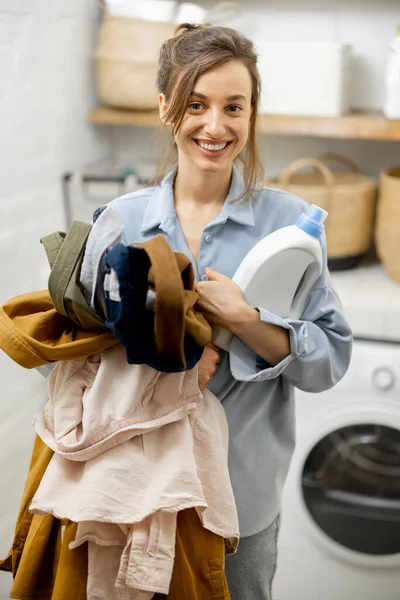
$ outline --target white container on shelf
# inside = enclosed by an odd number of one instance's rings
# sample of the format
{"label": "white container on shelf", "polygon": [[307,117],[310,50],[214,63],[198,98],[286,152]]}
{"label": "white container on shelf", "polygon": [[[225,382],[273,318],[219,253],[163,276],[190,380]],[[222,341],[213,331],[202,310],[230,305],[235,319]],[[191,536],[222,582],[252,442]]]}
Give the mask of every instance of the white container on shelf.
{"label": "white container on shelf", "polygon": [[385,99],[383,112],[388,119],[400,120],[400,26],[398,26],[395,36],[390,43],[387,61],[386,74]]}
{"label": "white container on shelf", "polygon": [[184,23],[193,23],[197,24],[205,22],[207,15],[207,10],[198,4],[191,2],[181,2],[178,7],[178,9],[175,18],[175,23],[179,24]]}
{"label": "white container on shelf", "polygon": [[267,113],[312,116],[326,116],[333,117],[345,114],[349,111],[349,74],[351,54],[351,46],[337,43],[270,42],[259,41],[256,46],[259,57],[259,66],[262,82],[260,113]]}
{"label": "white container on shelf", "polygon": [[106,7],[110,15],[114,16],[136,18],[152,21],[165,22],[173,22],[174,20],[178,4],[176,0],[105,0]]}

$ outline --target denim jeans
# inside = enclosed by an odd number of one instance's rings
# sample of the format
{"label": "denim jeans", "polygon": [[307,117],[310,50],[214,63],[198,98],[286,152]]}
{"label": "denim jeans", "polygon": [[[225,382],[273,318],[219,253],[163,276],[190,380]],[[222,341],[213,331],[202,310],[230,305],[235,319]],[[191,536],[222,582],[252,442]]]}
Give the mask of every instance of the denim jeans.
{"label": "denim jeans", "polygon": [[253,536],[241,538],[238,551],[235,555],[226,557],[226,573],[231,600],[272,600],[272,584],[276,569],[277,561],[277,542],[280,524],[279,515],[268,528]]}

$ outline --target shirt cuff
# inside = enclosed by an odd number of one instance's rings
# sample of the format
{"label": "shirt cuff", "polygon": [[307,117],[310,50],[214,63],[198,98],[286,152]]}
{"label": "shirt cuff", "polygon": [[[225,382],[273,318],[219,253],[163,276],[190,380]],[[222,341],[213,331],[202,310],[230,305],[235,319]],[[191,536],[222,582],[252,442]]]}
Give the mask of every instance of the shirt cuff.
{"label": "shirt cuff", "polygon": [[260,315],[260,319],[262,322],[274,324],[289,331],[290,345],[290,354],[281,361],[276,366],[271,366],[253,351],[238,337],[233,337],[230,348],[230,367],[232,375],[236,380],[245,382],[252,381],[263,381],[276,378],[286,369],[293,360],[300,355],[296,331],[289,321],[275,315],[260,307],[256,307]]}

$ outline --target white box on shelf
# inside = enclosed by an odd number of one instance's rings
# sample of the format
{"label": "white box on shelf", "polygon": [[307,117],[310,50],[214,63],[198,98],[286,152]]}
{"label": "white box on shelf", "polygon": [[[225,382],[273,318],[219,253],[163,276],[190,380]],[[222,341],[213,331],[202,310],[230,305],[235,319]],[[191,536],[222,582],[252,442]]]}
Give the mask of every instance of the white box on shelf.
{"label": "white box on shelf", "polygon": [[313,116],[326,116],[333,117],[345,114],[349,111],[349,76],[351,53],[351,47],[345,44],[333,43],[268,42],[258,41],[255,46],[259,57],[259,66],[262,82],[262,90],[260,108],[261,113]]}

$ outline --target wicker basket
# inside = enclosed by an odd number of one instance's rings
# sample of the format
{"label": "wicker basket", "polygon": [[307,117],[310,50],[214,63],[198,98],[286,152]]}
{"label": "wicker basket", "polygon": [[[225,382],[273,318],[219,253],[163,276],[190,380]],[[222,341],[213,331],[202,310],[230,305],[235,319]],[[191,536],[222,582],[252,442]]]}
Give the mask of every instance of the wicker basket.
{"label": "wicker basket", "polygon": [[[104,0],[100,0],[100,4],[104,11],[102,24],[99,31],[95,53],[97,91],[101,102],[109,107],[137,110],[150,110],[158,108],[158,94],[156,83],[159,53],[161,47],[164,42],[173,36],[176,27],[175,23],[152,21],[137,18],[116,16],[108,14]],[[208,8],[206,21],[215,24],[237,16],[241,10],[241,4],[230,0],[224,0]]]}
{"label": "wicker basket", "polygon": [[387,170],[381,173],[379,198],[377,212],[376,237],[376,245],[378,254],[388,275],[396,282],[400,284],[400,167],[395,167]]}
{"label": "wicker basket", "polygon": [[[326,154],[317,159],[301,159],[293,162],[285,169],[277,179],[267,181],[267,186],[283,189],[303,198],[308,202],[315,204],[328,211],[329,215],[326,224],[327,249],[329,262],[331,270],[353,268],[369,250],[373,239],[373,232],[375,213],[377,185],[375,180],[362,174],[354,163],[347,158],[334,154]],[[346,171],[327,168],[329,163],[335,163],[346,167]]]}
{"label": "wicker basket", "polygon": [[158,95],[156,86],[157,64],[160,47],[164,41],[173,36],[175,27],[173,23],[150,21],[138,19],[112,16],[105,12],[99,32],[95,54],[97,88],[100,100],[104,104],[111,107],[142,110],[155,109],[158,105]]}

